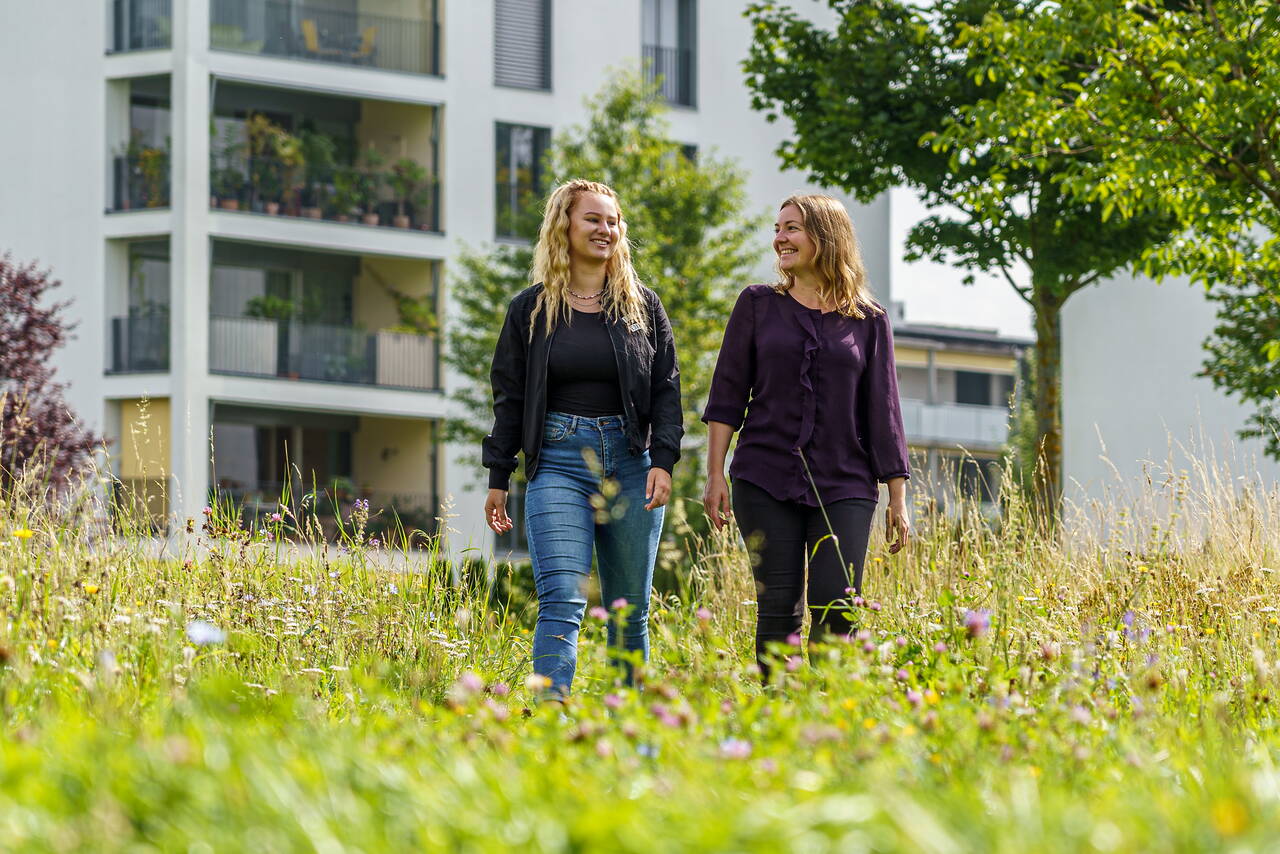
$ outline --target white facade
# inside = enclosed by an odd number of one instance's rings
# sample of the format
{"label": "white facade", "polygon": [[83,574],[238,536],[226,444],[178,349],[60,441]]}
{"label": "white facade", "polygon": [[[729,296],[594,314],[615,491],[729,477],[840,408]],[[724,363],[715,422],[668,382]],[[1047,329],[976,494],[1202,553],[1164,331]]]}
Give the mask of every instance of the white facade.
{"label": "white facade", "polygon": [[1067,497],[1075,502],[1112,499],[1124,502],[1145,492],[1148,473],[1159,483],[1165,475],[1188,471],[1193,482],[1199,482],[1197,471],[1206,465],[1219,467],[1231,475],[1273,484],[1280,480],[1280,464],[1263,456],[1261,441],[1236,438],[1251,411],[1215,389],[1207,378],[1197,376],[1204,360],[1203,342],[1213,331],[1216,310],[1201,287],[1180,279],[1157,284],[1148,279],[1123,276],[1072,295],[1063,312],[1063,401],[1064,468]]}
{"label": "white facade", "polygon": [[[551,3],[551,88],[543,91],[495,86],[495,14],[504,2],[448,0],[440,3],[440,76],[209,48],[213,36],[257,48],[248,29],[228,37],[225,25],[210,25],[211,0],[172,0],[171,19],[147,32],[164,34],[169,46],[112,52],[117,5],[165,5],[169,0],[81,0],[75,3],[7,4],[0,33],[0,72],[14,84],[0,88],[0,105],[11,126],[0,140],[0,248],[49,268],[65,284],[57,296],[70,300],[77,336],[58,358],[60,378],[70,383],[69,402],[90,426],[109,435],[118,454],[128,442],[121,429],[141,398],[167,402],[168,446],[162,450],[175,498],[168,509],[180,517],[198,517],[208,498],[211,412],[286,410],[316,417],[349,416],[383,425],[368,458],[389,471],[402,448],[387,438],[446,417],[455,377],[446,372],[437,392],[210,372],[210,349],[220,350],[223,368],[262,357],[272,344],[232,345],[225,326],[211,319],[211,282],[219,246],[239,251],[336,253],[366,267],[438,264],[443,319],[449,321],[449,288],[458,287],[449,263],[464,245],[478,247],[495,241],[495,122],[529,124],[559,131],[585,120],[584,98],[598,91],[612,69],[641,64],[642,0],[589,4],[560,0]],[[229,87],[253,87],[253,92],[350,99],[411,124],[438,127],[439,229],[433,232],[366,226],[212,208],[210,115]],[[773,151],[785,130],[752,111],[740,68],[751,34],[738,3],[704,0],[696,4],[696,107],[673,107],[670,118],[674,140],[739,161],[747,172],[751,212],[770,216],[779,200],[807,186],[799,174],[780,174]],[[131,249],[139,240],[169,244],[169,370],[113,373],[108,370],[111,318],[119,314],[130,279]],[[168,88],[172,161],[169,205],[113,212],[113,157],[130,137],[131,91],[159,85]],[[445,447],[424,489],[452,502],[453,549],[488,543],[481,519],[484,475],[458,459],[468,449]],[[863,207],[848,201],[881,299],[889,301],[890,220],[887,200]],[[426,0],[318,0],[292,4],[302,17],[336,3],[402,16],[431,7]],[[760,232],[761,277],[768,276],[769,227]],[[805,15],[829,14],[817,4],[796,0]],[[389,37],[391,18],[381,18],[380,38]],[[354,54],[362,49],[353,43],[340,48]]]}

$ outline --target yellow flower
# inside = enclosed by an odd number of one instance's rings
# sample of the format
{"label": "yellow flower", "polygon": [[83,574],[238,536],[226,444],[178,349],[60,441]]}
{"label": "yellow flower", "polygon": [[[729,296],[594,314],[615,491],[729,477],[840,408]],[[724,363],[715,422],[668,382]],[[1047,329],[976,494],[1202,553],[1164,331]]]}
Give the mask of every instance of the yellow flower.
{"label": "yellow flower", "polygon": [[930,762],[936,764],[940,764],[942,760],[941,756],[937,753],[932,753],[929,758]]}
{"label": "yellow flower", "polygon": [[902,735],[905,737],[910,737],[916,734],[917,730],[913,725],[908,724],[902,728]]}
{"label": "yellow flower", "polygon": [[57,649],[58,643],[53,639],[48,639],[46,642],[47,647],[52,650]]}
{"label": "yellow flower", "polygon": [[872,718],[866,718],[863,722],[864,728],[868,730],[874,729],[877,724],[876,720]]}
{"label": "yellow flower", "polygon": [[26,527],[15,530],[12,535],[23,540],[29,539],[35,534],[32,530]]}
{"label": "yellow flower", "polygon": [[86,594],[92,595],[98,592],[99,586],[95,584],[85,584],[83,588]]}
{"label": "yellow flower", "polygon": [[1206,635],[1212,635],[1216,633],[1216,630],[1212,627],[1206,627],[1204,631]]}
{"label": "yellow flower", "polygon": [[940,697],[937,691],[930,689],[924,693],[925,701],[930,705],[935,705],[940,701]]}
{"label": "yellow flower", "polygon": [[1223,836],[1234,836],[1244,831],[1248,823],[1248,815],[1245,808],[1237,799],[1218,799],[1211,808],[1211,820],[1216,831]]}
{"label": "yellow flower", "polygon": [[853,711],[856,707],[856,702],[851,698],[846,698],[842,703],[843,708],[848,711]]}

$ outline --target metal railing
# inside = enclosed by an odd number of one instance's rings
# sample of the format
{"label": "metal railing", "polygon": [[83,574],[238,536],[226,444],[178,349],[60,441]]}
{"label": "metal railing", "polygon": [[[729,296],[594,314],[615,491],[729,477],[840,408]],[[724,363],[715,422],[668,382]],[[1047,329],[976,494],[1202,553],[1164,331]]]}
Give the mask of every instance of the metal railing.
{"label": "metal railing", "polygon": [[686,106],[695,106],[695,77],[694,52],[690,49],[665,47],[653,45],[643,45],[643,54],[646,76],[650,82],[658,81],[660,93],[669,103]]}
{"label": "metal railing", "polygon": [[170,358],[170,320],[167,310],[144,314],[132,313],[110,319],[110,332],[111,349],[108,373],[163,372],[169,370]]}
{"label": "metal railing", "polygon": [[438,75],[440,31],[437,3],[433,2],[427,18],[415,19],[340,10],[276,0],[211,0],[211,45],[214,49],[367,67],[417,74]]}
{"label": "metal railing", "polygon": [[213,316],[210,321],[210,371],[217,373],[378,386],[420,390],[438,390],[440,386],[439,339],[435,336],[380,331],[371,333],[346,326],[248,317]]}
{"label": "metal railing", "polygon": [[931,404],[919,400],[903,399],[901,405],[905,431],[909,441],[962,446],[968,448],[998,448],[1008,439],[1010,410],[1003,406],[985,406],[945,403]]}
{"label": "metal railing", "polygon": [[[370,170],[349,166],[318,168],[290,166],[275,158],[253,157],[226,162],[226,158],[215,158],[210,174],[211,202],[224,209],[438,232],[440,187],[438,176],[431,176],[406,200],[392,197],[389,170]],[[217,166],[217,159],[223,160],[225,165]]]}
{"label": "metal railing", "polygon": [[141,155],[125,155],[113,157],[113,193],[111,211],[165,208],[170,207],[170,180],[169,159],[167,153],[160,149],[151,149],[152,153]]}
{"label": "metal railing", "polygon": [[[394,537],[401,529],[406,536],[417,530],[431,536],[437,530],[438,500],[434,492],[413,492],[357,485],[344,477],[328,483],[304,484],[297,482],[287,485],[283,482],[233,483],[218,485],[211,489],[210,504],[234,510],[247,527],[269,525],[272,513],[281,513],[281,523],[303,533],[311,533],[311,520],[317,521],[326,539],[333,539],[342,531],[352,531],[352,515],[366,511],[358,502],[367,502],[366,533],[381,538],[385,544],[389,535]],[[420,538],[414,538],[416,544],[422,544]]]}
{"label": "metal railing", "polygon": [[170,47],[172,22],[171,0],[112,0],[111,9],[112,19],[112,41],[111,52],[125,52],[141,50],[166,49]]}

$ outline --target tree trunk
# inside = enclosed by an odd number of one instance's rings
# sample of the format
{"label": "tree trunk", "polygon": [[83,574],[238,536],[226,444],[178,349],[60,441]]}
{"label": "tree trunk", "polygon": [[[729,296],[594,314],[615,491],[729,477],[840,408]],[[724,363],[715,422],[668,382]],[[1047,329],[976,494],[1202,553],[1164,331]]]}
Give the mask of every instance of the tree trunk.
{"label": "tree trunk", "polygon": [[1062,301],[1053,297],[1041,297],[1035,304],[1036,358],[1036,380],[1034,394],[1034,408],[1038,454],[1035,480],[1037,497],[1044,511],[1052,518],[1056,518],[1061,499],[1062,438],[1061,425],[1061,315]]}

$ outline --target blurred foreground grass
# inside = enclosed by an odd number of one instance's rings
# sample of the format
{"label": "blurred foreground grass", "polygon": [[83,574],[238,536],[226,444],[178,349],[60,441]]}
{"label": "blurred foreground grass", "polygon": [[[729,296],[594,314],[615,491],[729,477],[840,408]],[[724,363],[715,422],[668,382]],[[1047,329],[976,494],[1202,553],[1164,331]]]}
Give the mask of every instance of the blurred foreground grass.
{"label": "blurred foreground grass", "polygon": [[584,628],[575,700],[565,712],[533,705],[526,682],[534,607],[524,596],[528,569],[450,566],[428,551],[402,556],[393,571],[356,527],[341,555],[303,545],[287,518],[263,531],[245,531],[218,510],[177,555],[160,559],[144,540],[105,534],[100,510],[89,497],[51,510],[17,486],[0,508],[0,846],[7,850],[876,851],[1265,850],[1280,840],[1280,777],[1274,709],[1280,677],[1279,496],[1250,491],[1205,471],[1155,482],[1132,510],[1092,511],[1105,528],[1050,536],[1011,491],[998,528],[969,507],[958,518],[923,518],[911,553],[894,559],[873,543],[865,602],[851,608],[852,637],[777,668],[781,681],[765,693],[750,670],[753,594],[744,557],[732,540],[681,542],[665,556],[677,565],[681,591],[654,603],[652,659],[642,693],[616,686],[597,617]]}

